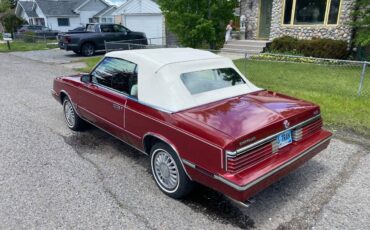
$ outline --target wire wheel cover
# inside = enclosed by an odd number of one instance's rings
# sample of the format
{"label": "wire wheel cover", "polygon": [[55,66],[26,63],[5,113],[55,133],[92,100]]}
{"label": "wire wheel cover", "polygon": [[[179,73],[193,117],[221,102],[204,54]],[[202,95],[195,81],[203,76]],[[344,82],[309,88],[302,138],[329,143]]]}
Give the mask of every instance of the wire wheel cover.
{"label": "wire wheel cover", "polygon": [[177,166],[175,161],[171,155],[167,152],[161,149],[155,153],[154,162],[154,171],[155,175],[158,180],[158,181],[165,189],[169,190],[173,190],[177,187],[179,180],[179,174]]}
{"label": "wire wheel cover", "polygon": [[71,103],[68,101],[67,101],[64,106],[64,111],[66,120],[68,124],[68,126],[73,127],[75,124],[75,113]]}

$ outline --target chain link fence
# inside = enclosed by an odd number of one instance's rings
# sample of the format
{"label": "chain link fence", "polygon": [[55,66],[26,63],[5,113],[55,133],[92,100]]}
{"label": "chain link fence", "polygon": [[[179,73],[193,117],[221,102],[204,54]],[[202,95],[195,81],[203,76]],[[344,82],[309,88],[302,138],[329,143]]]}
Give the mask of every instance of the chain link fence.
{"label": "chain link fence", "polygon": [[343,96],[354,97],[368,97],[370,101],[370,62],[345,60],[329,59],[307,57],[287,55],[263,53],[258,55],[251,55],[245,54],[244,59],[235,61],[239,68],[243,70],[248,77],[258,82],[262,81],[263,85],[273,88],[277,88],[275,84],[279,84],[281,88],[288,87],[297,90],[304,89],[313,93],[319,90],[332,94],[339,94]]}
{"label": "chain link fence", "polygon": [[29,43],[57,43],[57,36],[55,35],[45,35],[47,34],[41,35],[33,35],[24,33],[20,34],[15,33],[13,39],[13,40],[17,41],[21,41]]}
{"label": "chain link fence", "polygon": [[[299,56],[275,54],[266,53],[258,54],[251,54],[239,52],[234,53],[230,52],[224,53],[219,50],[207,50],[219,55],[231,58],[242,72],[254,83],[264,88],[276,91],[300,91],[309,95],[307,97],[315,97],[315,94],[325,93],[329,95],[338,95],[347,97],[366,98],[370,99],[370,62],[316,58]],[[106,52],[121,50],[144,49],[162,48],[179,47],[172,44],[164,38],[149,38],[147,42],[140,40],[129,40],[113,42],[105,42]]]}
{"label": "chain link fence", "polygon": [[123,50],[142,49],[166,48],[175,47],[179,47],[176,41],[169,37],[153,37],[155,38],[139,39],[125,40],[119,41],[115,41],[105,42],[105,51],[107,52]]}

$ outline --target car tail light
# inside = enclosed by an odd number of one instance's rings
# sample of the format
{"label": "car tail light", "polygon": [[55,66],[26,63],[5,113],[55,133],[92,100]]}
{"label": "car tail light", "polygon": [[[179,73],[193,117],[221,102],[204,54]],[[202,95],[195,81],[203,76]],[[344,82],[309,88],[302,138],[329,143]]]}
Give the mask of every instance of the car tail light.
{"label": "car tail light", "polygon": [[[227,151],[225,152],[226,156],[226,170],[232,173],[236,173],[251,167],[271,157],[280,151],[275,135],[270,138],[267,138],[267,140],[256,146],[251,147],[251,149],[247,150]],[[316,119],[312,120],[308,123],[304,122],[302,125],[298,125],[296,128],[292,128],[292,138],[294,142],[300,141],[305,139],[314,134],[322,128],[322,121],[320,117]]]}
{"label": "car tail light", "polygon": [[294,130],[293,133],[293,140],[295,141],[299,141],[306,138],[310,136],[316,132],[321,129],[323,124],[321,119],[319,119],[315,121],[300,128]]}
{"label": "car tail light", "polygon": [[63,38],[63,42],[66,43],[71,43],[71,37],[69,36],[64,36]]}
{"label": "car tail light", "polygon": [[271,142],[272,148],[272,153],[274,153],[278,152],[279,148],[279,146],[277,140],[275,140]]}
{"label": "car tail light", "polygon": [[300,129],[297,129],[293,131],[293,135],[292,137],[294,141],[298,141],[302,139],[302,128],[298,128]]}

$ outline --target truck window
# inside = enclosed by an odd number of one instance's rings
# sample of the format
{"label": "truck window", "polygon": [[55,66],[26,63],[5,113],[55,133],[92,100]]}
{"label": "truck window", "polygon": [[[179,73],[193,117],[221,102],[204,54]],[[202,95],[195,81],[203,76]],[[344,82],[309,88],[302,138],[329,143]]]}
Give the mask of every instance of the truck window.
{"label": "truck window", "polygon": [[124,27],[120,25],[113,25],[115,32],[127,32],[127,29]]}
{"label": "truck window", "polygon": [[88,24],[86,30],[88,32],[95,32],[95,25],[93,24]]}
{"label": "truck window", "polygon": [[114,25],[108,24],[104,25],[99,26],[101,27],[101,32],[115,32],[113,26]]}

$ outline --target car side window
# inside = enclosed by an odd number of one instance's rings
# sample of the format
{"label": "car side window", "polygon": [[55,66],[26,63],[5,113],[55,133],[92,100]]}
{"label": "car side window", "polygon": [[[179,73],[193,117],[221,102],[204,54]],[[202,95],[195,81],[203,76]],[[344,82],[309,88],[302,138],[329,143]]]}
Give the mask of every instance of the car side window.
{"label": "car side window", "polygon": [[109,88],[126,94],[135,97],[138,95],[137,89],[138,75],[137,69],[138,69],[136,64],[122,59],[114,58],[110,57],[106,57],[95,69],[92,73],[92,82],[98,85],[102,85]]}

